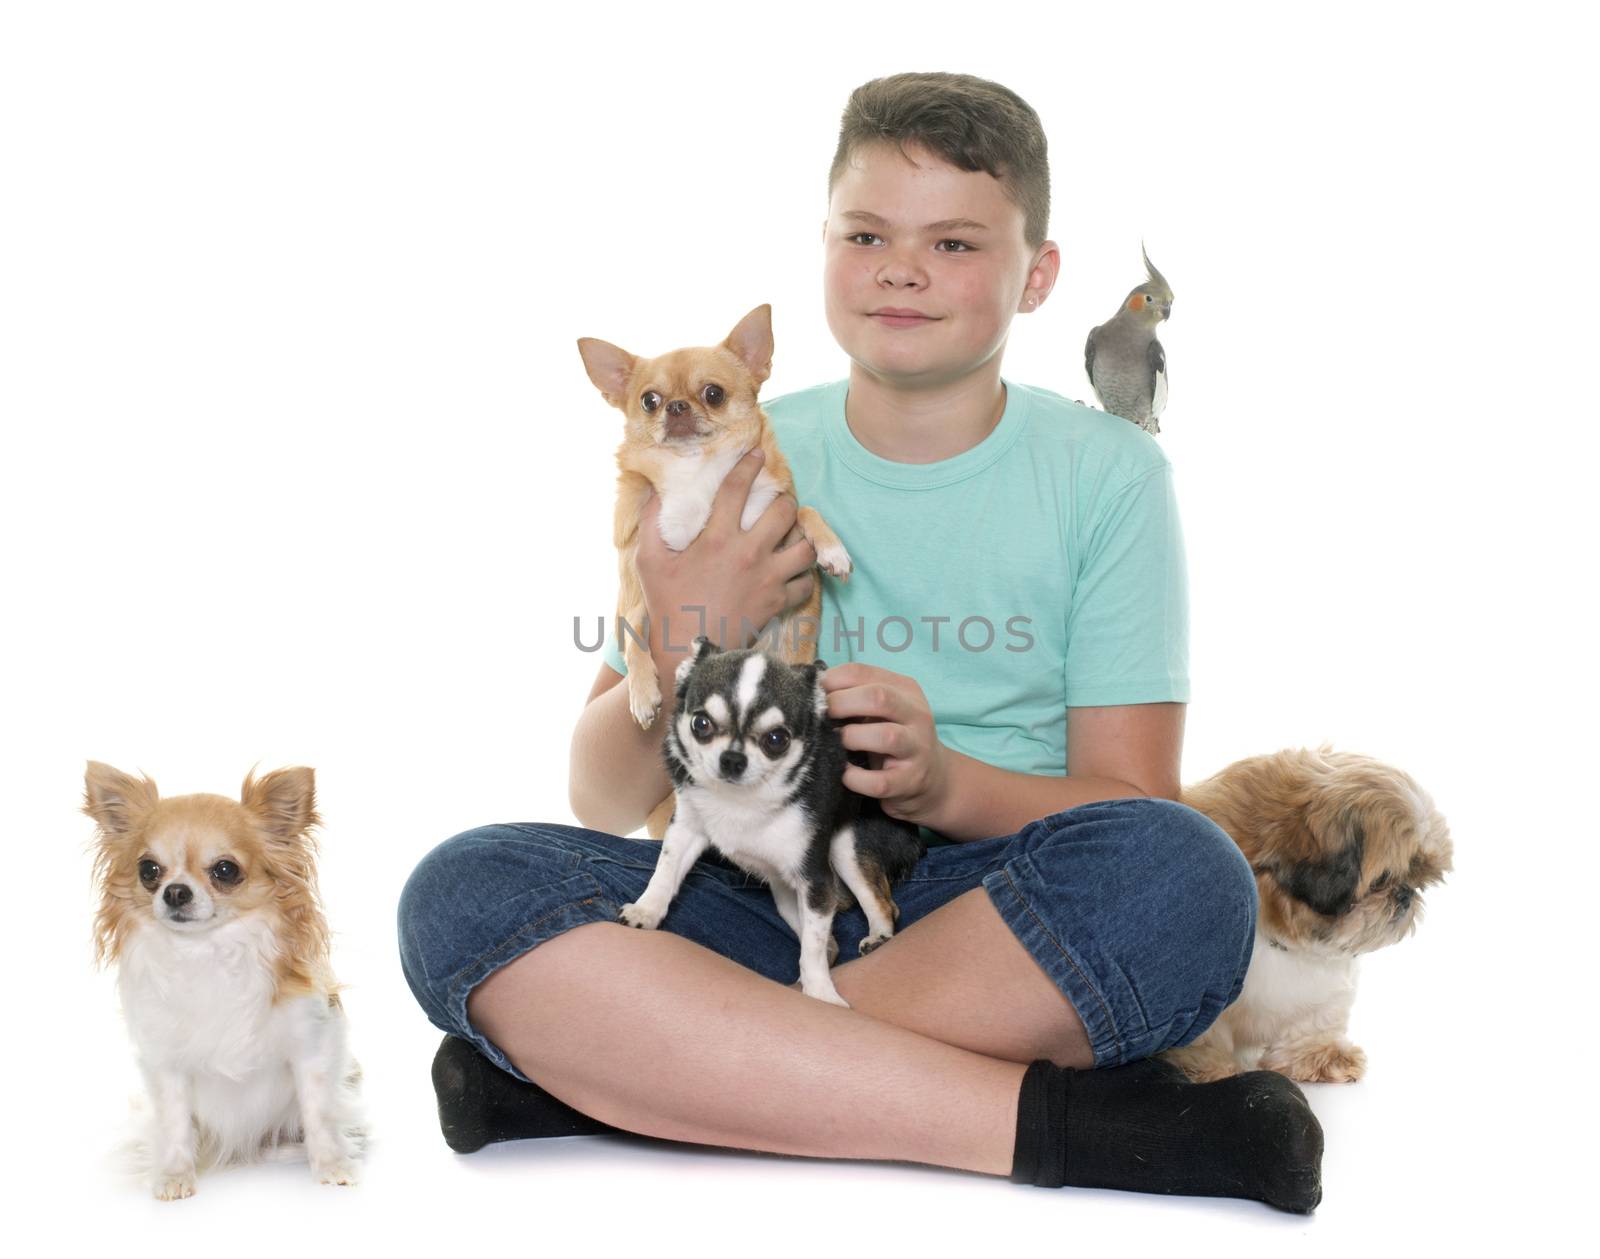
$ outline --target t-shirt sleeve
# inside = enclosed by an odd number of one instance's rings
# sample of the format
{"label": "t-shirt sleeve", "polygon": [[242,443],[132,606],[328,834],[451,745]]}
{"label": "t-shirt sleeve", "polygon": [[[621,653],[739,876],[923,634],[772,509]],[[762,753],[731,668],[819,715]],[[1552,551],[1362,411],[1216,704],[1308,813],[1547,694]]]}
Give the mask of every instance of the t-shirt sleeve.
{"label": "t-shirt sleeve", "polygon": [[1188,598],[1186,563],[1171,464],[1163,463],[1115,493],[1089,524],[1082,542],[1084,553],[1073,588],[1068,618],[1065,675],[1066,704],[1070,707],[1189,701]]}
{"label": "t-shirt sleeve", "polygon": [[606,624],[608,632],[605,637],[602,652],[602,658],[614,671],[625,676],[628,671],[622,652],[618,644],[618,638],[612,617],[606,617]]}

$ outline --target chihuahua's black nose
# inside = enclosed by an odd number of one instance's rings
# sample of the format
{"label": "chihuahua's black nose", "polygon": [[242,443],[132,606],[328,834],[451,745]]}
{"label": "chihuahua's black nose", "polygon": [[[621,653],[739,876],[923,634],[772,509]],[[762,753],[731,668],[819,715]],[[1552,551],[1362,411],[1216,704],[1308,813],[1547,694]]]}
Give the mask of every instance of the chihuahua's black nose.
{"label": "chihuahua's black nose", "polygon": [[179,884],[171,884],[164,890],[163,897],[166,904],[174,909],[180,908],[190,902],[194,898],[190,886]]}
{"label": "chihuahua's black nose", "polygon": [[1403,913],[1409,909],[1415,894],[1413,889],[1408,886],[1402,886],[1395,891],[1398,912]]}
{"label": "chihuahua's black nose", "polygon": [[668,403],[666,409],[668,415],[672,417],[680,416],[689,412],[690,408],[688,401],[680,399],[675,399]]}
{"label": "chihuahua's black nose", "polygon": [[742,775],[748,764],[748,758],[743,752],[729,749],[722,752],[720,759],[720,769],[724,776],[730,778],[736,778]]}

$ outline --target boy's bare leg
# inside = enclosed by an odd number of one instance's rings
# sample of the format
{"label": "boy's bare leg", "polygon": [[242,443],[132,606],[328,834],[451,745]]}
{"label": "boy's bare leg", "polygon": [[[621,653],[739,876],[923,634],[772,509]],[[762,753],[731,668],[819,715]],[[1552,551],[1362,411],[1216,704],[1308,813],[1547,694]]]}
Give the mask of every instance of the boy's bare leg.
{"label": "boy's bare leg", "polygon": [[1076,1011],[1002,920],[983,888],[973,888],[895,935],[888,943],[833,970],[837,990],[853,1007],[877,1018],[961,1048],[1024,1065],[1042,1058],[1073,1068],[1093,1067],[1093,1049]]}
{"label": "boy's bare leg", "polygon": [[[1063,1027],[1059,992],[1030,1001],[1034,978],[1048,982],[1027,954],[1008,954],[999,917],[967,893],[839,974],[862,1008],[847,1009],[809,998],[679,936],[589,923],[554,938],[488,977],[469,998],[468,1015],[542,1089],[514,1083],[506,1092],[570,1109],[567,1116],[667,1139],[810,1156],[907,1160],[1006,1176],[1028,1183],[1258,1198],[1286,1210],[1310,1212],[1320,1200],[1321,1130],[1299,1090],[1284,1077],[1260,1070],[1210,1084],[1190,1084],[1177,1069],[1155,1060],[1102,1071],[1071,1071],[1039,1061],[1028,1066],[964,1048],[872,1016],[868,1007],[1008,1051],[1048,1043]],[[533,1131],[506,1131],[488,1138],[554,1134],[546,1110]],[[467,1050],[491,1078],[511,1080]],[[1070,1027],[1057,1057],[1074,1057]],[[899,949],[896,966],[868,963]],[[947,992],[937,966],[955,967]],[[441,1093],[441,1120],[456,1106]],[[931,992],[905,994],[905,979]]]}
{"label": "boy's bare leg", "polygon": [[792,1154],[912,1160],[1004,1175],[1012,1169],[1018,1089],[1028,1060],[1045,1056],[1070,1065],[1090,1066],[1087,1042],[1075,1013],[1004,924],[979,888],[910,927],[874,953],[834,972],[852,1011],[807,998],[679,936],[598,923],[571,929],[496,972],[472,993],[468,1016],[528,1075],[568,1105],[613,1126],[658,1137]]}

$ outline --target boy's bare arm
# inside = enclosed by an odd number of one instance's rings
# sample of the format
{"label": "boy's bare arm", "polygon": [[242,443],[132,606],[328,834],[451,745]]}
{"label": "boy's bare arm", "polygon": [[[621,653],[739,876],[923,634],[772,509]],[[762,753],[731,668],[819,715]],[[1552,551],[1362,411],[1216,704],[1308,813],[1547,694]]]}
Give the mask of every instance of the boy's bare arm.
{"label": "boy's bare arm", "polygon": [[1068,757],[1067,776],[1034,775],[1002,769],[949,749],[940,741],[929,701],[916,679],[872,665],[851,661],[821,675],[831,717],[842,720],[841,736],[847,749],[867,753],[868,767],[846,766],[845,786],[878,799],[889,816],[917,823],[958,841],[1016,833],[1033,820],[1096,800],[1149,796],[1177,799],[1185,707],[1177,702],[1067,709]]}
{"label": "boy's bare arm", "polygon": [[1179,768],[1186,706],[1178,702],[1068,709],[1069,774],[1064,777],[1032,775],[1002,769],[946,748],[947,784],[937,811],[922,823],[952,839],[967,840],[1015,833],[1034,820],[1097,800],[1148,796],[1177,800],[1179,792]]}
{"label": "boy's bare arm", "polygon": [[660,499],[652,494],[641,511],[637,569],[646,600],[648,646],[666,703],[649,730],[641,730],[630,714],[624,676],[603,663],[573,734],[569,767],[569,804],[582,826],[624,836],[642,827],[650,812],[672,789],[661,751],[671,713],[675,674],[701,624],[713,638],[742,633],[736,627],[766,625],[777,613],[803,604],[813,591],[815,550],[803,537],[785,548],[782,543],[798,515],[792,496],[779,494],[747,531],[740,520],[762,463],[759,445],[724,475],[701,533],[680,553],[667,548],[659,532]]}
{"label": "boy's bare arm", "polygon": [[[642,827],[649,813],[672,789],[661,751],[669,718],[664,710],[649,730],[641,729],[630,712],[623,676],[602,662],[594,687],[573,731],[569,765],[569,802],[576,820],[587,828],[625,836]],[[660,675],[670,681],[671,672]]]}

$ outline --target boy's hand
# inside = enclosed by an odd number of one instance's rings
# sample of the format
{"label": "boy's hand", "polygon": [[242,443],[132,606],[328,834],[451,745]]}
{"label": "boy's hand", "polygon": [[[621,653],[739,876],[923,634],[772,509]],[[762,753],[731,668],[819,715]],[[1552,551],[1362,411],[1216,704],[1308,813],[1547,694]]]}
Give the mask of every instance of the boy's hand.
{"label": "boy's hand", "polygon": [[854,662],[823,670],[819,682],[828,699],[828,716],[839,719],[854,719],[839,730],[846,750],[867,752],[870,769],[848,764],[843,777],[844,785],[857,793],[878,799],[886,815],[922,825],[941,808],[948,783],[948,756],[936,733],[933,715],[922,689],[914,679],[876,666]]}
{"label": "boy's hand", "polygon": [[[641,511],[636,563],[649,615],[651,652],[669,680],[704,620],[704,632],[723,648],[742,647],[776,615],[807,600],[812,591],[815,550],[804,538],[777,550],[795,522],[798,508],[792,495],[778,495],[747,532],[740,525],[749,492],[764,463],[752,452],[736,462],[722,480],[703,530],[681,551],[674,551],[662,540],[657,523],[661,499],[652,493]],[[668,652],[660,634],[664,621],[670,621],[668,643],[675,650]],[[748,636],[741,635],[741,617],[751,626]],[[726,641],[722,641],[722,622],[725,618]]]}

